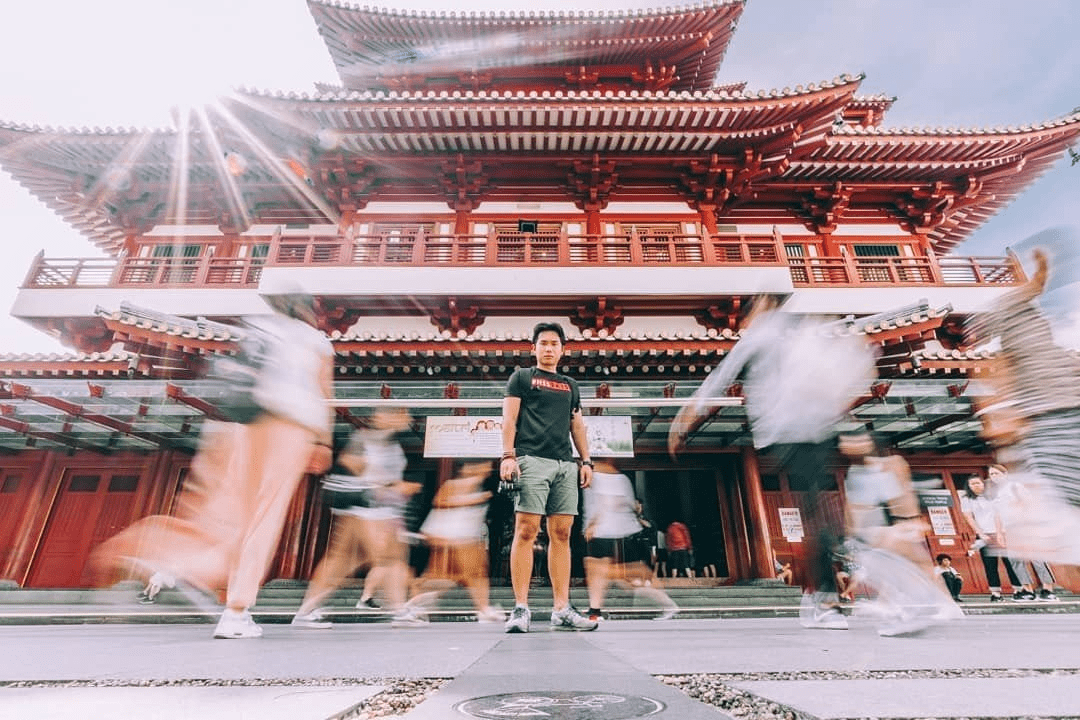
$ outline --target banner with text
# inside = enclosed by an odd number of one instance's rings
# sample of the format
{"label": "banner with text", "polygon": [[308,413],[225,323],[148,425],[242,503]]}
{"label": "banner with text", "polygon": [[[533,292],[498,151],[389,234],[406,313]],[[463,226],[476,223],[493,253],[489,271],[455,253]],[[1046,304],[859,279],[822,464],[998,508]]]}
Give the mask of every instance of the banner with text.
{"label": "banner with text", "polygon": [[[427,416],[423,456],[430,458],[498,458],[502,452],[501,440],[502,424],[500,416]],[[591,457],[633,458],[633,437],[630,416],[584,416]]]}

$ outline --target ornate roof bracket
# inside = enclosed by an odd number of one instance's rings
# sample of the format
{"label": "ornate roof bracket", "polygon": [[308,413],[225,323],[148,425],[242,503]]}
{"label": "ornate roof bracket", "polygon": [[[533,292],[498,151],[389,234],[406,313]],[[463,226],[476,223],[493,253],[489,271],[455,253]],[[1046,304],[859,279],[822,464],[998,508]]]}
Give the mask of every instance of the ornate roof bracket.
{"label": "ornate roof bracket", "polygon": [[335,331],[341,334],[346,333],[354,325],[361,315],[359,310],[347,307],[344,303],[333,301],[327,298],[317,298],[319,329],[329,334]]}
{"label": "ornate roof bracket", "polygon": [[572,87],[587,88],[596,87],[600,81],[600,72],[593,70],[589,70],[585,65],[581,65],[573,70],[566,72],[564,76],[567,85]]}
{"label": "ornate roof bracket", "polygon": [[447,201],[451,207],[456,209],[464,203],[468,204],[470,209],[476,207],[488,189],[490,178],[485,174],[483,163],[478,160],[466,160],[465,156],[459,153],[453,162],[440,163],[436,180],[441,186],[447,197]]}
{"label": "ornate roof bracket", "polygon": [[966,176],[962,188],[956,188],[939,181],[926,188],[916,188],[903,197],[898,198],[895,203],[900,214],[899,223],[905,231],[921,234],[931,233],[946,222],[952,213],[984,202],[990,199],[982,193],[984,186],[983,181],[973,176]]}
{"label": "ornate roof bracket", "polygon": [[838,182],[830,187],[816,187],[802,199],[802,208],[810,218],[808,222],[804,223],[807,228],[819,234],[829,234],[835,232],[838,222],[849,207],[853,190],[849,187],[844,187],[842,183]]}
{"label": "ornate roof bracket", "polygon": [[606,160],[602,161],[599,155],[594,153],[590,162],[577,160],[573,161],[573,170],[567,175],[567,183],[571,193],[580,198],[574,202],[579,208],[584,209],[589,206],[599,205],[601,209],[608,204],[610,193],[617,187],[618,177],[615,161]]}
{"label": "ornate roof bracket", "polygon": [[479,307],[475,304],[463,306],[459,306],[456,298],[451,297],[447,301],[445,307],[433,310],[430,320],[441,332],[450,332],[456,334],[463,333],[469,335],[482,325],[486,318],[480,311]]}
{"label": "ornate roof bracket", "polygon": [[622,308],[613,304],[609,306],[607,297],[599,297],[595,299],[577,307],[575,313],[569,316],[570,322],[580,331],[590,330],[597,331],[605,331],[610,334],[625,321]]}
{"label": "ornate roof bracket", "polygon": [[708,208],[714,210],[725,202],[730,193],[726,188],[729,178],[734,171],[730,162],[724,163],[718,153],[713,153],[707,161],[691,160],[689,171],[681,174],[679,180],[689,197],[689,204],[695,209]]}
{"label": "ornate roof bracket", "polygon": [[710,330],[715,330],[719,331],[726,330],[733,332],[737,331],[744,312],[744,301],[742,297],[737,296],[726,298],[695,313],[694,318],[697,323]]}
{"label": "ornate roof bracket", "polygon": [[79,351],[88,353],[109,351],[115,341],[113,332],[99,319],[63,318],[55,318],[44,321],[45,331],[59,336],[63,342]]}
{"label": "ornate roof bracket", "polygon": [[342,215],[362,209],[367,205],[371,189],[376,185],[378,179],[373,168],[362,160],[353,158],[346,158],[343,153],[337,152],[330,156],[326,156],[320,161],[315,183],[317,191],[330,203],[338,206]]}
{"label": "ornate roof bracket", "polygon": [[661,63],[655,66],[651,58],[646,60],[643,70],[635,70],[631,72],[631,77],[634,82],[640,84],[645,90],[658,91],[666,90],[679,80],[677,65]]}

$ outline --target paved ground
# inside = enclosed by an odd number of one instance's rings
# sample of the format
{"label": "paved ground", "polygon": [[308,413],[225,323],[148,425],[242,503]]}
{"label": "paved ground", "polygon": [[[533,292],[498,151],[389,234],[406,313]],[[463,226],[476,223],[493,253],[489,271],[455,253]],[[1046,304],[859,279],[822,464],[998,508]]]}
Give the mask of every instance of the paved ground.
{"label": "paved ground", "polygon": [[[650,621],[610,621],[591,634],[553,633],[542,625],[529,635],[504,635],[499,626],[447,622],[396,630],[381,624],[348,624],[325,631],[298,630],[285,625],[267,625],[263,639],[250,641],[212,641],[210,625],[72,625],[0,626],[0,717],[7,718],[240,718],[318,720],[337,717],[386,685],[388,678],[453,678],[405,716],[409,720],[496,717],[596,719],[645,716],[670,719],[723,718],[725,714],[657,681],[654,676],[711,673],[734,687],[787,704],[811,718],[1033,717],[1080,718],[1080,614],[1025,614],[971,617],[916,638],[880,638],[868,622],[855,618],[849,631],[809,631],[790,618]],[[499,695],[485,707],[477,698]]]}

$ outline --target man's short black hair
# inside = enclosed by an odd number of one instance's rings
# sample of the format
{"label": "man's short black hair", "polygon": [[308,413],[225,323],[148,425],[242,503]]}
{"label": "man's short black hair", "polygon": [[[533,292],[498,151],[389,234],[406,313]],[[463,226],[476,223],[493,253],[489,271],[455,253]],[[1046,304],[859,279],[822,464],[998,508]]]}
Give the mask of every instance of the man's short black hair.
{"label": "man's short black hair", "polygon": [[941,564],[943,560],[947,559],[951,561],[952,560],[951,556],[945,553],[941,553],[936,556],[935,560],[937,564]]}
{"label": "man's short black hair", "polygon": [[533,329],[532,336],[532,343],[535,345],[541,333],[546,331],[555,332],[558,336],[561,343],[565,344],[566,338],[564,331],[559,323],[551,322],[542,322],[536,324]]}

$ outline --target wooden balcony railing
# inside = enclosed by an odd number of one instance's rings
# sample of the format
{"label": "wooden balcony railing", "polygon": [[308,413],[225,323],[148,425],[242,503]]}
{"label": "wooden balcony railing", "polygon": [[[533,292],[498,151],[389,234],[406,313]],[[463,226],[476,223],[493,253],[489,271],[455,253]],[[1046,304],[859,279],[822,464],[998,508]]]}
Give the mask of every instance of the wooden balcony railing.
{"label": "wooden balcony railing", "polygon": [[787,258],[795,286],[946,285],[952,286],[997,284],[1006,285],[1018,284],[1024,280],[1023,273],[1012,259],[1007,257],[979,257],[945,256],[937,258],[927,257],[841,257]]}
{"label": "wooden balcony railing", "polygon": [[91,287],[257,287],[263,267],[438,266],[454,267],[553,266],[711,266],[788,267],[795,286],[989,285],[1022,282],[1022,272],[1010,257],[785,257],[782,241],[770,236],[626,235],[610,236],[494,232],[487,235],[363,235],[349,239],[309,237],[267,239],[265,257],[126,257],[118,259],[47,259],[39,254],[26,277],[24,288]]}

